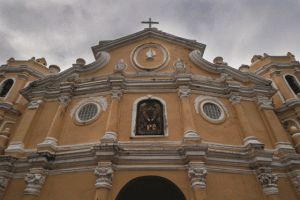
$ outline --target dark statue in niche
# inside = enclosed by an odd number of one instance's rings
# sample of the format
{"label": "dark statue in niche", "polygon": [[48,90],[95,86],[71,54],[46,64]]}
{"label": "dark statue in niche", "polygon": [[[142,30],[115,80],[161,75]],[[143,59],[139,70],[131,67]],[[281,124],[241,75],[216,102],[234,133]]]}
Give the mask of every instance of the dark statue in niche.
{"label": "dark statue in niche", "polygon": [[136,131],[136,135],[164,135],[163,114],[163,108],[162,103],[156,100],[145,100],[140,102],[139,101],[137,108]]}

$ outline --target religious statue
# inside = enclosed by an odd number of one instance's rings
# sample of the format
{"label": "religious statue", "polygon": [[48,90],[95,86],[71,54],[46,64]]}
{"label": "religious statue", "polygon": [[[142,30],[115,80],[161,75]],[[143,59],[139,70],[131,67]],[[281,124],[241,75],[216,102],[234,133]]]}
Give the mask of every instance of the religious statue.
{"label": "religious statue", "polygon": [[148,61],[154,60],[154,58],[152,57],[156,56],[156,52],[150,48],[148,52],[146,54],[147,58],[145,59]]}

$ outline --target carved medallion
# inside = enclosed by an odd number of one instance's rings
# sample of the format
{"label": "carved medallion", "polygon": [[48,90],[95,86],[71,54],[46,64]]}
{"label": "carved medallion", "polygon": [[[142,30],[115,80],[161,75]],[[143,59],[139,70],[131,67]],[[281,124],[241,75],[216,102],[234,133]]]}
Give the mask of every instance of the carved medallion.
{"label": "carved medallion", "polygon": [[161,69],[165,67],[168,63],[170,59],[169,53],[167,49],[166,48],[162,46],[157,44],[150,43],[148,44],[143,44],[139,46],[134,49],[131,55],[131,61],[134,67],[139,70],[146,71],[156,71]]}

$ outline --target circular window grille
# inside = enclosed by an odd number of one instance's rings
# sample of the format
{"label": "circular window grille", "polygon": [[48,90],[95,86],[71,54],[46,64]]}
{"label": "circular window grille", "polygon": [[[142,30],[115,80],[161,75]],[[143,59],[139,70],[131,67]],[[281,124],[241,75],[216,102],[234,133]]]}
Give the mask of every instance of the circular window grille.
{"label": "circular window grille", "polygon": [[79,112],[78,115],[79,120],[83,121],[84,122],[88,121],[94,118],[95,118],[95,117],[98,113],[98,108],[99,110],[98,106],[92,103],[91,103],[89,104],[88,104],[82,107]]}
{"label": "circular window grille", "polygon": [[205,103],[203,106],[203,110],[206,116],[212,119],[219,119],[221,116],[221,112],[219,108],[215,104],[211,103]]}

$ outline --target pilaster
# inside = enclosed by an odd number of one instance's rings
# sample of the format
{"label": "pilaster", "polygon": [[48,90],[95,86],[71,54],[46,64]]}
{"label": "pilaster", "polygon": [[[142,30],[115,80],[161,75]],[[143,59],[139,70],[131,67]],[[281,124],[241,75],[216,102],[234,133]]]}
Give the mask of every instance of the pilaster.
{"label": "pilaster", "polygon": [[24,191],[24,198],[22,199],[37,199],[37,197],[39,194],[45,181],[46,177],[40,174],[26,174],[25,178],[24,179],[26,183],[26,188]]}
{"label": "pilaster", "polygon": [[0,134],[0,155],[3,155],[5,151],[7,144],[9,140],[10,134],[11,136],[10,130],[9,128],[5,128]]}
{"label": "pilaster", "polygon": [[241,105],[242,97],[240,96],[232,95],[229,99],[229,100],[232,104],[234,108],[236,116],[238,120],[240,127],[241,127],[242,135],[246,148],[249,149],[255,148],[258,149],[263,149],[265,144],[258,142],[257,138],[253,136],[253,131],[245,114],[243,109]]}
{"label": "pilaster", "polygon": [[272,171],[267,171],[269,172],[263,172],[259,175],[257,176],[258,180],[261,185],[263,189],[264,194],[266,195],[269,200],[279,200],[279,192],[277,186],[278,178],[277,174],[273,173],[270,172]]}
{"label": "pilaster", "polygon": [[119,89],[115,90],[111,90],[110,92],[111,96],[111,102],[109,114],[107,123],[106,127],[106,131],[103,137],[103,138],[100,139],[101,143],[114,143],[118,141],[117,129],[118,125],[118,121],[119,103],[120,102],[122,95],[122,91]]}
{"label": "pilaster", "polygon": [[279,153],[295,153],[295,149],[291,146],[291,144],[288,139],[287,136],[286,132],[273,110],[272,103],[272,102],[265,97],[263,97],[257,96],[257,100],[256,101],[257,105],[259,108],[260,112],[262,112],[262,116],[265,120],[267,123],[267,125],[271,131],[273,136],[276,143],[276,147],[277,147]]}
{"label": "pilaster", "polygon": [[287,85],[287,84],[284,80],[284,79],[281,74],[281,71],[277,70],[272,72],[271,71],[270,75],[273,79],[273,80],[278,88],[278,89],[281,93],[284,99],[286,100],[290,99],[295,98],[294,96]]}
{"label": "pilaster", "polygon": [[41,111],[41,107],[40,106],[43,102],[44,101],[40,99],[38,100],[33,100],[29,102],[29,106],[27,110],[24,113],[20,122],[19,123],[18,128],[16,129],[14,137],[11,142],[7,149],[5,154],[17,156],[24,153],[23,147],[28,137],[29,139],[31,132],[31,131],[34,127],[38,117]]}
{"label": "pilaster", "polygon": [[196,131],[194,121],[192,112],[189,99],[190,95],[190,89],[184,88],[180,88],[178,92],[178,96],[180,97],[181,103],[181,108],[183,123],[183,131],[184,133],[183,138],[183,142],[186,143],[200,143],[201,141],[201,137],[199,137]]}
{"label": "pilaster", "polygon": [[[96,192],[94,200],[108,200],[109,194],[109,192],[112,186],[112,182],[114,170],[113,169],[111,166],[111,163],[106,163],[102,163],[102,166],[100,168],[99,166],[95,168],[95,172],[94,173],[96,177],[96,185],[95,183]],[[103,165],[104,164],[104,167]]]}
{"label": "pilaster", "polygon": [[195,200],[205,200],[207,199],[206,190],[206,182],[207,170],[203,167],[190,165],[189,168],[188,173],[188,177],[190,182],[191,188],[194,194],[193,194]]}
{"label": "pilaster", "polygon": [[58,145],[57,144],[57,141],[59,138],[60,131],[65,114],[66,111],[68,106],[71,101],[71,98],[68,96],[62,96],[58,98],[59,104],[59,106],[57,110],[54,118],[52,122],[46,138],[44,142],[40,144],[38,144],[38,150],[48,150],[53,151],[53,148],[48,148],[54,146]]}

